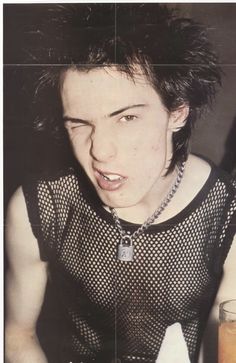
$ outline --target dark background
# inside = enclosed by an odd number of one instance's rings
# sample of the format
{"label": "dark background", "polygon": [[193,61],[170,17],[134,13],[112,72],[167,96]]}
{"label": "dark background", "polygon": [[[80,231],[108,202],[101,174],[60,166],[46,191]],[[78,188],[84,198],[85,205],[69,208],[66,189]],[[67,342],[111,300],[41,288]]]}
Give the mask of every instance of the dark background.
{"label": "dark background", "polygon": [[[17,55],[24,49],[26,38],[22,32],[33,24],[40,24],[47,4],[6,4],[4,8],[4,178],[5,206],[14,190],[21,184],[26,172],[33,172],[44,166],[54,166],[63,159],[63,150],[53,139],[45,135],[35,135],[32,131],[31,109],[32,95],[34,91],[34,75],[37,70],[35,66],[21,63],[21,58]],[[222,87],[219,91],[212,109],[203,115],[197,124],[192,141],[192,151],[204,155],[230,173],[235,174],[236,164],[236,37],[236,4],[204,3],[195,4],[191,3],[183,4],[168,4],[169,7],[176,7],[181,15],[191,17],[207,26],[209,35],[219,55],[224,74]],[[54,308],[53,301],[52,292],[43,309],[43,314],[49,317],[43,323],[38,324],[42,340],[55,348],[51,353],[56,354],[57,348],[54,344],[55,331],[51,333],[51,319],[57,321],[57,328],[61,327],[61,322]],[[212,344],[212,353],[209,344],[207,362],[216,363],[214,356],[215,348]]]}

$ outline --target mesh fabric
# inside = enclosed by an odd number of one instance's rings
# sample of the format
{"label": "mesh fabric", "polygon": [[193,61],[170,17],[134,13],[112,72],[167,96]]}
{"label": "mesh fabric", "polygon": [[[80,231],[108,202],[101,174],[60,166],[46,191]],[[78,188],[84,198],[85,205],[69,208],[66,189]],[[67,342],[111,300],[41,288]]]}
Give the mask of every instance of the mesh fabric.
{"label": "mesh fabric", "polygon": [[[122,262],[117,260],[117,245],[119,241],[119,235],[111,215],[103,208],[79,173],[70,169],[68,172],[50,179],[43,179],[24,184],[24,190],[30,219],[34,233],[38,240],[42,260],[49,260],[51,278],[61,296],[65,309],[69,328],[62,345],[66,357],[74,363],[91,362],[109,362],[118,357],[122,363],[135,362],[154,363],[156,358],[167,326],[177,322],[181,323],[192,363],[196,362],[200,345],[201,336],[222,275],[222,267],[230,246],[235,228],[232,218],[235,207],[235,189],[229,180],[217,170],[213,169],[205,185],[191,203],[175,217],[163,223],[150,226],[146,232],[134,241],[134,251],[135,257],[133,262]],[[129,233],[134,232],[139,226],[121,220],[122,226]]]}

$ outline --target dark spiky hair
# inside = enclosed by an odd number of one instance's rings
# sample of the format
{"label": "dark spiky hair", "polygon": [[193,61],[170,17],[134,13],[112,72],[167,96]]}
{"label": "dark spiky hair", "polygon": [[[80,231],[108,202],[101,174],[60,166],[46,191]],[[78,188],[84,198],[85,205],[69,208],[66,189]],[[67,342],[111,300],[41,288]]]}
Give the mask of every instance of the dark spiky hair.
{"label": "dark spiky hair", "polygon": [[187,158],[189,140],[193,126],[201,110],[206,106],[210,104],[215,95],[217,85],[219,85],[221,72],[217,63],[217,59],[207,38],[205,28],[190,19],[177,17],[175,12],[162,5],[152,3],[148,4],[139,4],[75,4],[61,5],[48,8],[48,17],[39,33],[40,37],[33,50],[35,62],[41,64],[48,64],[42,71],[38,80],[35,95],[36,125],[39,130],[47,128],[59,135],[63,130],[61,118],[62,113],[60,95],[60,82],[62,73],[72,67],[82,72],[99,67],[115,66],[118,71],[127,73],[129,77],[133,78],[137,71],[137,65],[160,96],[165,107],[171,112],[184,104],[189,106],[190,111],[185,126],[173,134],[173,156],[170,164],[169,171]]}

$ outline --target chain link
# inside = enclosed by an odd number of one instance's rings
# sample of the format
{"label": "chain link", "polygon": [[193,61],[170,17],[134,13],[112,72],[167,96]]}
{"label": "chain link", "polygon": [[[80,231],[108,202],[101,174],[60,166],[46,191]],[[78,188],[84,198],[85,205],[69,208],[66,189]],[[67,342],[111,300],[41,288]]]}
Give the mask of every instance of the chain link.
{"label": "chain link", "polygon": [[[184,172],[185,167],[185,163],[182,163],[179,169],[178,170],[178,174],[174,184],[164,200],[163,200],[161,204],[155,212],[149,217],[147,219],[132,235],[129,235],[131,241],[132,241],[138,237],[144,232],[147,230],[150,225],[154,223],[154,222],[160,215],[169,203],[171,199],[172,199],[178,188],[182,179]],[[128,235],[123,229],[116,211],[114,208],[109,207],[110,210],[114,220],[115,225],[119,232],[122,240],[126,235]]]}

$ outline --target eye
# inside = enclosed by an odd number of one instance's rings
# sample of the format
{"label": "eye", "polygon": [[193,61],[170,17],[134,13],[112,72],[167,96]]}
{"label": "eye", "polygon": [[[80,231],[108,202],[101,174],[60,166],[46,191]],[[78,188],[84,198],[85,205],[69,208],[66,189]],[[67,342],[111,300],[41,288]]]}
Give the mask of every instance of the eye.
{"label": "eye", "polygon": [[79,123],[70,127],[71,129],[72,130],[80,128],[84,126],[86,126],[86,125],[82,123]]}
{"label": "eye", "polygon": [[129,122],[134,120],[137,119],[137,116],[133,115],[126,115],[122,117],[121,116],[120,121]]}
{"label": "eye", "polygon": [[88,123],[82,122],[78,122],[74,123],[69,121],[65,123],[65,126],[68,131],[70,130],[73,131],[81,128],[85,126],[88,126]]}

